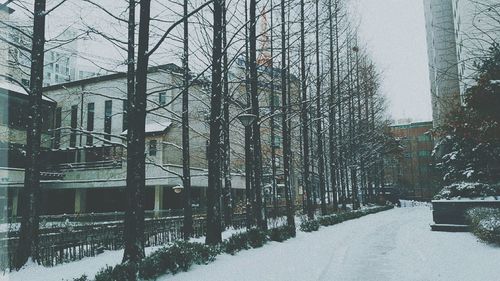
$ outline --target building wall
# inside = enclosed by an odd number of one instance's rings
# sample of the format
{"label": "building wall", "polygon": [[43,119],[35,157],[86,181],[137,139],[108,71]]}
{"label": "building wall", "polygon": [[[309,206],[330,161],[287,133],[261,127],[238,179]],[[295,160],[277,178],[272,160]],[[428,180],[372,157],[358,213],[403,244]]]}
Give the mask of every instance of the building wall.
{"label": "building wall", "polygon": [[426,23],[426,34],[428,50],[430,83],[431,87],[431,97],[433,113],[433,120],[436,126],[442,124],[443,120],[451,109],[458,105],[460,100],[459,96],[460,92],[459,85],[458,76],[457,41],[456,43],[453,0],[424,0],[424,8]]}
{"label": "building wall", "polygon": [[391,126],[391,132],[395,138],[399,141],[402,147],[402,156],[386,160],[386,180],[395,187],[400,189],[403,197],[423,199],[430,199],[436,191],[435,180],[436,174],[434,170],[432,154],[434,144],[433,139],[429,131],[432,129],[432,122],[420,122],[401,125]]}
{"label": "building wall", "polygon": [[477,72],[475,64],[480,62],[487,54],[493,43],[498,43],[500,38],[500,26],[496,7],[498,1],[490,0],[471,1],[467,0],[424,0],[429,64],[429,70],[433,111],[433,118],[435,125],[440,125],[450,110],[460,105],[468,88],[475,83],[474,78]]}

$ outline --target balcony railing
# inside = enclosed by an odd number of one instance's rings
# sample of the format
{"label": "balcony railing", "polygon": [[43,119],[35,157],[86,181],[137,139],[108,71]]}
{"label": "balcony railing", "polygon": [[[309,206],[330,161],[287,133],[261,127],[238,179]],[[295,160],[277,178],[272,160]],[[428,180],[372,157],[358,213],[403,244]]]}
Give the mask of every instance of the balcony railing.
{"label": "balcony railing", "polygon": [[87,162],[69,163],[65,163],[59,164],[54,167],[56,170],[63,171],[77,170],[96,169],[118,169],[122,168],[122,161],[120,160],[103,160],[105,161]]}

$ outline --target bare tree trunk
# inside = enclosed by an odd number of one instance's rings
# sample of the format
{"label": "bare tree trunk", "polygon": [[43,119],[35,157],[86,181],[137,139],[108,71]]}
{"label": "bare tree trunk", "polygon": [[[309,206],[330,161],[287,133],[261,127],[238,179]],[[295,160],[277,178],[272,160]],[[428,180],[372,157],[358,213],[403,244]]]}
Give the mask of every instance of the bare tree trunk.
{"label": "bare tree trunk", "polygon": [[39,238],[39,222],[40,208],[39,204],[41,192],[40,187],[40,150],[42,122],[41,109],[42,98],[44,55],[45,33],[45,18],[46,0],[40,0],[34,2],[34,18],[33,33],[31,55],[30,91],[29,96],[30,116],[27,129],[26,162],[24,184],[20,191],[19,198],[19,203],[21,219],[21,224],[19,232],[19,240],[14,263],[15,269],[20,269],[28,260],[31,255],[32,261],[39,262],[38,244]]}
{"label": "bare tree trunk", "polygon": [[225,0],[223,6],[223,51],[224,49],[223,58],[223,129],[222,131],[223,135],[222,142],[224,147],[222,152],[224,157],[223,160],[224,182],[223,197],[223,202],[224,222],[225,226],[229,226],[231,222],[233,206],[232,189],[230,166],[230,159],[231,155],[230,146],[229,130],[230,126],[230,119],[229,108],[230,100],[228,75],[229,75],[228,65],[227,42],[227,5]]}
{"label": "bare tree trunk", "polygon": [[270,4],[271,8],[270,23],[270,56],[271,60],[270,63],[272,71],[271,72],[271,79],[270,84],[271,88],[270,103],[270,112],[271,116],[270,121],[271,149],[271,165],[272,175],[271,179],[273,200],[273,213],[275,217],[278,215],[277,186],[276,179],[276,147],[275,143],[276,141],[275,118],[274,114],[276,109],[275,100],[275,95],[274,78],[275,80],[274,71],[274,57],[273,32],[274,28],[273,15],[272,8],[273,10],[273,1],[271,0]]}
{"label": "bare tree trunk", "polygon": [[[144,247],[144,205],[145,179],[145,127],[146,113],[148,54],[150,11],[150,0],[140,0],[140,19],[139,30],[138,55],[136,75],[136,85],[132,109],[129,116],[128,128],[127,159],[127,207],[125,215],[124,238],[124,251],[123,262],[128,262],[137,263],[145,256]],[[130,119],[132,115],[134,119]]]}
{"label": "bare tree trunk", "polygon": [[300,48],[301,70],[301,91],[302,97],[301,106],[302,128],[302,137],[303,141],[302,145],[303,149],[303,177],[304,189],[306,192],[306,210],[309,219],[314,219],[313,200],[312,202],[313,193],[310,176],[309,167],[310,166],[309,159],[309,135],[308,128],[309,126],[308,109],[307,84],[306,77],[305,46],[305,36],[304,23],[305,19],[304,14],[304,0],[300,0],[300,34],[301,38],[300,39],[301,43]]}
{"label": "bare tree trunk", "polygon": [[[329,30],[330,64],[330,84],[329,107],[329,147],[330,169],[330,173],[332,196],[333,209],[337,212],[338,206],[337,194],[336,177],[336,165],[338,161],[336,157],[336,149],[335,145],[336,141],[335,130],[336,125],[335,114],[336,114],[334,101],[335,89],[334,80],[335,82],[335,72],[339,73],[339,69],[334,69],[334,51],[333,28],[332,1],[333,0],[329,0]],[[337,16],[337,12],[335,12],[335,17]],[[338,56],[338,53],[335,55]]]}
{"label": "bare tree trunk", "polygon": [[[255,225],[255,219],[253,206],[254,202],[254,194],[253,167],[253,143],[252,139],[253,134],[252,126],[245,126],[245,168],[246,190],[246,227],[249,229]],[[247,101],[247,108],[251,108],[250,86],[249,55],[248,33],[249,29],[248,26],[245,26],[245,88]],[[248,25],[248,9],[247,0],[245,0],[245,24]]]}
{"label": "bare tree trunk", "polygon": [[316,119],[317,117],[316,123],[317,139],[318,165],[319,187],[320,196],[321,204],[321,212],[324,216],[327,212],[326,208],[325,193],[325,187],[324,156],[322,124],[322,118],[321,87],[320,59],[319,46],[319,0],[316,0],[315,9],[316,7],[316,18],[315,22],[316,28],[315,34],[316,38]]}
{"label": "bare tree trunk", "polygon": [[250,0],[249,21],[250,25],[249,36],[250,74],[250,87],[251,95],[252,113],[256,116],[256,120],[252,125],[253,131],[254,173],[254,212],[258,227],[264,230],[267,229],[267,223],[265,219],[265,212],[263,204],[262,183],[262,162],[261,147],[259,102],[258,97],[258,80],[256,54],[256,0]]}
{"label": "bare tree trunk", "polygon": [[208,157],[208,177],[207,200],[207,225],[206,244],[217,244],[222,241],[221,232],[221,215],[220,211],[221,187],[220,143],[221,121],[222,79],[221,61],[222,57],[222,28],[223,6],[223,0],[214,0],[213,19],[213,41],[212,64],[212,83],[210,123],[210,133]]}
{"label": "bare tree trunk", "polygon": [[182,111],[182,134],[183,168],[183,190],[184,208],[183,229],[184,239],[189,239],[193,233],[193,220],[192,216],[191,193],[190,161],[189,125],[189,81],[190,77],[189,70],[189,43],[188,16],[188,0],[183,0],[183,23],[184,27],[183,50],[183,69],[184,73],[183,82]]}
{"label": "bare tree trunk", "polygon": [[284,186],[286,206],[287,224],[293,231],[295,236],[295,226],[293,200],[291,194],[290,174],[291,150],[290,135],[288,123],[288,112],[290,111],[288,107],[287,84],[288,84],[287,77],[287,58],[286,37],[285,0],[281,0],[280,7],[281,5],[281,86],[282,94],[281,92],[282,110],[282,128],[283,150]]}

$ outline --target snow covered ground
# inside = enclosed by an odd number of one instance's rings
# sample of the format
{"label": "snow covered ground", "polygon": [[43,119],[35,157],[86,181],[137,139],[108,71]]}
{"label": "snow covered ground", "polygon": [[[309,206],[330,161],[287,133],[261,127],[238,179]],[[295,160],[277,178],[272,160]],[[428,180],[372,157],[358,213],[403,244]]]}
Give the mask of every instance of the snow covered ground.
{"label": "snow covered ground", "polygon": [[[164,276],[158,281],[179,280],[185,281],[192,280],[257,280],[261,281],[270,280],[339,280],[343,281],[356,280],[399,280],[419,280],[487,281],[500,279],[500,248],[480,243],[471,233],[457,233],[431,232],[429,225],[432,221],[431,212],[427,205],[408,208],[399,208],[367,216],[333,226],[320,228],[318,232],[308,233],[298,232],[297,238],[282,243],[272,242],[262,248],[243,251],[234,256],[226,255],[219,255],[214,263],[207,265],[193,266],[188,272]],[[83,273],[92,276],[106,264],[110,265],[119,263],[123,251],[110,251],[96,257],[54,267],[48,268],[33,265],[21,271],[7,275],[0,275],[0,280],[19,281],[56,281],[79,276]],[[229,235],[232,231],[224,234]]]}
{"label": "snow covered ground", "polygon": [[392,280],[437,281],[441,280],[472,281],[500,280],[500,248],[480,243],[471,233],[457,233],[431,232],[429,225],[432,221],[430,208],[423,206],[410,208],[398,208],[321,229],[317,232],[309,233],[298,232],[297,238],[281,243],[273,242],[263,248],[243,251],[234,256],[225,255],[219,256],[215,262],[209,265],[193,267],[190,271],[172,276],[166,276],[160,281],[175,280],[185,281],[194,280],[261,280],[339,280],[343,281],[358,280],[388,281]]}

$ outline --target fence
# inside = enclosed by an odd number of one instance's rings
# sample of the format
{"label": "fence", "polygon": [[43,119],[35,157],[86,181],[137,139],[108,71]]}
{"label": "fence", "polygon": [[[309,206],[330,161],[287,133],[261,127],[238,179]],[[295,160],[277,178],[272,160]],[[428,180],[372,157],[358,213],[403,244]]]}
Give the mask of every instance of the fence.
{"label": "fence", "polygon": [[[44,266],[52,266],[66,262],[78,260],[84,257],[94,256],[101,253],[105,250],[115,250],[123,247],[123,222],[108,222],[95,224],[97,223],[63,226],[40,229],[39,251],[40,261]],[[182,232],[183,216],[176,216],[173,217],[149,218],[145,220],[145,246],[156,246],[165,244],[182,238]],[[8,231],[0,233],[0,270],[8,270],[12,267],[18,242],[18,231]],[[204,236],[206,231],[205,219],[202,215],[193,217],[194,236]],[[234,228],[240,228],[245,226],[245,214],[234,214],[232,223]]]}

